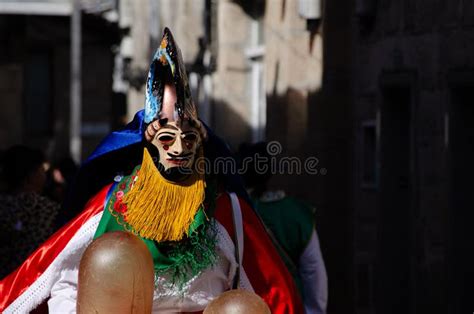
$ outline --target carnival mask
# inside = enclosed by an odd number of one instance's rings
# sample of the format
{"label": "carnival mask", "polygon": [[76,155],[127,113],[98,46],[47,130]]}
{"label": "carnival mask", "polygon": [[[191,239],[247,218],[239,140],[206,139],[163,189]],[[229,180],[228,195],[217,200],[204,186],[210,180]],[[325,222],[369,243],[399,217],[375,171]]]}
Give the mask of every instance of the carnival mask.
{"label": "carnival mask", "polygon": [[197,110],[192,98],[181,53],[169,29],[165,28],[161,43],[154,56],[149,70],[146,88],[145,114],[144,122],[148,124],[144,135],[146,140],[158,149],[158,158],[155,162],[161,174],[170,181],[180,181],[188,175],[192,173],[191,170],[200,151],[201,143],[206,136],[206,132],[197,115]]}
{"label": "carnival mask", "polygon": [[163,166],[164,170],[169,172],[169,168],[178,167],[185,171],[192,168],[201,142],[200,132],[194,127],[190,123],[187,119],[181,122],[168,122],[159,128],[151,143],[158,148],[159,156],[159,163]]}

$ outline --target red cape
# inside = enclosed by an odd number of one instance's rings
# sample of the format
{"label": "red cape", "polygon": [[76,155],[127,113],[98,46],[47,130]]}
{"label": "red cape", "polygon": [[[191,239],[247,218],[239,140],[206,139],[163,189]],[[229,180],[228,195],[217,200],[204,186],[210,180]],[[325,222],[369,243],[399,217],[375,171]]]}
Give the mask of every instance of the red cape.
{"label": "red cape", "polygon": [[[240,198],[240,202],[244,224],[244,244],[243,267],[256,293],[262,297],[269,306],[272,312],[284,314],[291,313],[303,313],[303,306],[292,278],[278,254],[259,219],[253,210]],[[106,197],[110,186],[107,186],[89,201],[82,213],[54,234],[40,247],[15,271],[0,281],[0,312],[2,312],[34,283],[63,250],[73,236],[85,222],[103,210]],[[227,229],[229,235],[234,235],[230,200],[226,193],[217,199],[215,218]]]}

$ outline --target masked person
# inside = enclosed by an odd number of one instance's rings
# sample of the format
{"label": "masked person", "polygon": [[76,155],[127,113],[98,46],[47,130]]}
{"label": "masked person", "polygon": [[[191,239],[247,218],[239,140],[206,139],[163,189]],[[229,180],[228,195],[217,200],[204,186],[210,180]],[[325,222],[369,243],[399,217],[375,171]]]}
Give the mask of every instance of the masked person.
{"label": "masked person", "polygon": [[20,268],[0,282],[0,310],[5,313],[28,312],[47,300],[50,312],[74,312],[76,308],[78,271],[78,265],[82,254],[92,240],[108,232],[119,230],[133,233],[145,243],[154,261],[155,285],[153,300],[153,312],[185,312],[202,311],[209,302],[227,290],[238,287],[257,293],[269,306],[273,313],[302,313],[302,306],[295,285],[254,211],[245,201],[245,194],[234,177],[198,171],[199,161],[206,157],[208,161],[228,153],[225,145],[199,121],[195,105],[192,100],[180,52],[169,30],[165,29],[162,41],[152,61],[147,81],[145,110],[138,113],[133,121],[122,131],[111,133],[83,165],[76,186],[76,192],[69,204],[80,206],[86,203],[81,214],[60,230],[28,258]]}

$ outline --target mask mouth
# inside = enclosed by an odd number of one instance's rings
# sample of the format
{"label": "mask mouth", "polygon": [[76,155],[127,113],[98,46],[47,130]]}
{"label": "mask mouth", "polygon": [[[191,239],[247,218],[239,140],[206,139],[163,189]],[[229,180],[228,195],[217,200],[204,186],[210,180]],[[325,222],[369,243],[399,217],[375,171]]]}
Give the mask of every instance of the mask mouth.
{"label": "mask mouth", "polygon": [[168,154],[168,156],[167,160],[173,163],[179,164],[183,164],[187,162],[191,159],[193,155],[192,153],[188,153],[188,154],[177,156],[175,156]]}
{"label": "mask mouth", "polygon": [[174,157],[172,158],[167,158],[167,161],[174,165],[179,166],[184,166],[188,163],[191,158],[192,157]]}
{"label": "mask mouth", "polygon": [[193,153],[189,152],[188,153],[184,153],[184,154],[177,155],[170,153],[166,154],[171,158],[168,159],[174,159],[178,160],[183,159],[190,159],[191,156],[192,158]]}
{"label": "mask mouth", "polygon": [[167,154],[167,156],[166,160],[170,163],[176,167],[170,167],[173,168],[180,167],[184,169],[189,169],[189,166],[186,166],[192,158],[193,157],[193,153],[189,152],[184,154],[178,155],[174,155],[170,153]]}
{"label": "mask mouth", "polygon": [[[157,169],[164,178],[169,181],[178,183],[186,181],[193,173],[193,169],[188,167],[182,167],[181,163],[188,162],[192,154],[181,155],[172,157],[173,159],[180,160],[180,163],[176,167],[172,167],[167,169],[163,166],[159,160],[159,153],[157,148],[151,143],[147,143],[146,146],[149,152],[153,159],[155,165]],[[186,161],[181,161],[182,160],[187,159]]]}

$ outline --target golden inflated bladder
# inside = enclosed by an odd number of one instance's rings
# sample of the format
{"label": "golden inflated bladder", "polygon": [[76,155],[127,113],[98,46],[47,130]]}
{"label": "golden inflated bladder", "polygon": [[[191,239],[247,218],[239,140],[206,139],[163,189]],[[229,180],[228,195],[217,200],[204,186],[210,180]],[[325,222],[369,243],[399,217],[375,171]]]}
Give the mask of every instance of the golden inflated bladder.
{"label": "golden inflated bladder", "polygon": [[211,302],[209,304],[204,311],[203,314],[223,314],[227,313],[238,314],[272,314],[268,306],[257,294],[241,289],[236,289],[225,292]]}
{"label": "golden inflated bladder", "polygon": [[77,306],[77,313],[112,313],[116,314],[127,313],[151,313],[152,308],[154,285],[154,274],[153,261],[150,253],[143,241],[133,234],[120,231],[116,231],[104,234],[92,242],[85,251],[81,259],[79,271]]}

